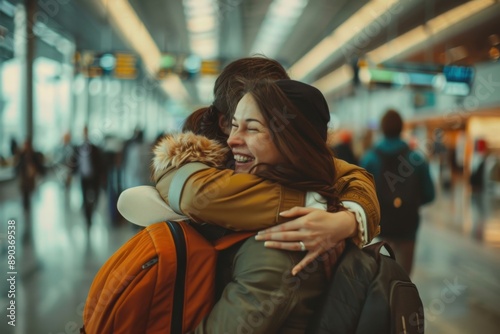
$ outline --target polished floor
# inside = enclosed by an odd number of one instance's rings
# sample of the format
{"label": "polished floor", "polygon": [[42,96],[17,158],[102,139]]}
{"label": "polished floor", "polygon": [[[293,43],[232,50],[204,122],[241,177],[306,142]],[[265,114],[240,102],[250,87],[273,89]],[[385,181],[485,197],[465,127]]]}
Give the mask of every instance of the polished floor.
{"label": "polished floor", "polygon": [[[52,174],[42,181],[32,199],[33,205],[31,214],[24,215],[16,180],[0,180],[0,255],[3,278],[0,282],[0,333],[43,334],[78,333],[86,294],[93,278],[102,263],[124,242],[137,231],[128,223],[110,224],[106,194],[102,194],[92,227],[88,231],[81,210],[81,198],[76,179],[67,191],[58,178]],[[466,334],[493,334],[500,333],[500,197],[498,193],[486,191],[472,194],[458,178],[451,190],[438,190],[436,201],[422,209],[422,224],[419,232],[413,278],[419,289],[425,306],[426,333]],[[15,243],[16,249],[15,268],[8,269],[8,249],[7,228],[9,220],[15,220]],[[11,300],[15,300],[15,327],[9,325],[8,310]],[[8,295],[12,287],[7,280],[13,276],[15,281],[15,299]]]}

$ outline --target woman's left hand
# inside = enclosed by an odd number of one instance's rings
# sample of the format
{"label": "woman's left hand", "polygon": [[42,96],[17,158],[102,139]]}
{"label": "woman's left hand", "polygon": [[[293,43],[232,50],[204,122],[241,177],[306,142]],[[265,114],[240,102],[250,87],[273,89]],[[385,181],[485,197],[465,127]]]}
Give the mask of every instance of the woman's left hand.
{"label": "woman's left hand", "polygon": [[356,235],[357,225],[355,216],[352,212],[344,211],[333,213],[319,209],[303,207],[295,207],[287,211],[281,212],[280,215],[287,218],[297,217],[297,218],[285,223],[261,231],[256,235],[255,239],[265,241],[265,247],[297,251],[302,251],[302,243],[307,251],[306,255],[292,270],[292,275],[295,275],[313,261],[320,255],[331,250],[335,251],[335,249],[343,240]]}

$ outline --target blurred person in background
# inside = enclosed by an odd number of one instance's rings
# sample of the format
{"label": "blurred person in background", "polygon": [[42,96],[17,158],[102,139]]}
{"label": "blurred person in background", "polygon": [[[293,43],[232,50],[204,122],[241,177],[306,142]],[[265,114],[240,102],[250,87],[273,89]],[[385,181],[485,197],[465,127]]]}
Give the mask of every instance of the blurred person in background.
{"label": "blurred person in background", "polygon": [[116,208],[116,205],[119,194],[123,189],[123,160],[124,140],[118,136],[112,135],[106,135],[102,146],[103,158],[103,165],[104,163],[103,172],[104,186],[106,194],[109,218],[113,224],[117,224],[121,222],[121,216]]}
{"label": "blurred person in background", "polygon": [[486,140],[482,138],[476,138],[474,141],[474,145],[471,159],[470,164],[470,171],[469,182],[473,191],[481,191],[484,186],[485,164],[488,154],[488,145]]}
{"label": "blurred person in background", "polygon": [[57,151],[55,154],[55,163],[56,175],[60,181],[64,184],[67,191],[71,185],[72,175],[73,169],[76,164],[76,149],[71,141],[71,134],[67,131],[63,136],[62,141],[62,145],[58,147]]}
{"label": "blurred person in background", "polygon": [[369,128],[365,130],[364,130],[361,137],[360,150],[357,151],[359,157],[363,156],[373,145],[374,139],[374,134],[373,129]]}
{"label": "blurred person in background", "polygon": [[16,164],[16,173],[19,178],[19,183],[22,196],[23,207],[25,211],[30,211],[31,207],[31,196],[35,188],[38,177],[45,174],[44,159],[43,155],[33,149],[31,138],[27,138],[22,148],[18,154]]}
{"label": "blurred person in background", "polygon": [[19,152],[19,147],[17,141],[14,137],[11,137],[10,142],[10,152],[13,157],[16,157]]}
{"label": "blurred person in background", "polygon": [[380,224],[381,230],[380,237],[391,245],[396,254],[396,259],[406,271],[410,275],[412,269],[416,236],[420,220],[419,213],[419,206],[432,202],[435,196],[434,185],[430,175],[429,166],[424,156],[411,149],[407,143],[400,138],[403,127],[403,121],[399,113],[394,110],[388,110],[384,115],[381,121],[380,126],[383,133],[383,139],[364,155],[360,162],[360,166],[372,173],[375,179],[377,191],[381,212],[381,220]]}
{"label": "blurred person in background", "polygon": [[84,142],[77,148],[76,153],[74,171],[78,173],[80,177],[84,211],[87,227],[90,228],[92,221],[92,216],[98,203],[100,187],[105,177],[105,167],[101,150],[95,145],[90,142],[88,132],[88,127],[85,125],[83,132]]}
{"label": "blurred person in background", "polygon": [[358,165],[358,160],[355,155],[353,150],[352,133],[347,130],[340,130],[338,134],[338,140],[337,144],[333,145],[331,148],[336,158],[341,159],[351,164]]}
{"label": "blurred person in background", "polygon": [[125,189],[137,186],[149,184],[150,182],[150,173],[148,165],[143,162],[151,160],[153,156],[152,152],[152,148],[150,144],[145,142],[143,130],[136,129],[133,136],[125,142],[122,155],[123,188]]}

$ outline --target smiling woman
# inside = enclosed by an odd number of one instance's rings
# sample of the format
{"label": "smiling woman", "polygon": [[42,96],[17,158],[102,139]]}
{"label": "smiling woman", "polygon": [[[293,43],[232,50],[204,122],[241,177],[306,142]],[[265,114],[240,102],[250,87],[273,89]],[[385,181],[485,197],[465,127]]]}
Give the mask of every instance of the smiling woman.
{"label": "smiling woman", "polygon": [[272,133],[267,121],[264,118],[255,100],[251,94],[245,94],[238,104],[232,122],[232,129],[228,140],[228,144],[232,151],[235,161],[235,173],[248,173],[259,164],[267,164],[271,165],[283,162],[283,158],[272,140]]}
{"label": "smiling woman", "polygon": [[330,212],[343,210],[333,188],[336,172],[332,154],[326,145],[327,127],[329,120],[329,109],[321,92],[312,86],[294,80],[264,81],[247,82],[244,90],[245,94],[238,103],[232,122],[232,129],[227,142],[236,160],[235,169],[237,173],[247,172],[305,191],[314,191],[320,193],[328,201]]}

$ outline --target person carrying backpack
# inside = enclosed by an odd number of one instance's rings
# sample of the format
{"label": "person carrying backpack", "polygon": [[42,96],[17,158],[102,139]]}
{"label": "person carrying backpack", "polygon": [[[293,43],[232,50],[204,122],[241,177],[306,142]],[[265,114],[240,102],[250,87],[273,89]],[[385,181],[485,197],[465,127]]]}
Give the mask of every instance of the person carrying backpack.
{"label": "person carrying backpack", "polygon": [[429,166],[424,157],[419,153],[410,149],[407,143],[400,138],[403,126],[403,121],[399,113],[394,110],[388,110],[383,116],[380,125],[384,138],[363,156],[359,165],[372,173],[375,179],[377,191],[381,212],[381,230],[380,237],[389,243],[395,251],[396,259],[410,276],[412,269],[416,235],[420,221],[419,212],[419,207],[433,201],[435,194],[433,182],[430,175]]}

